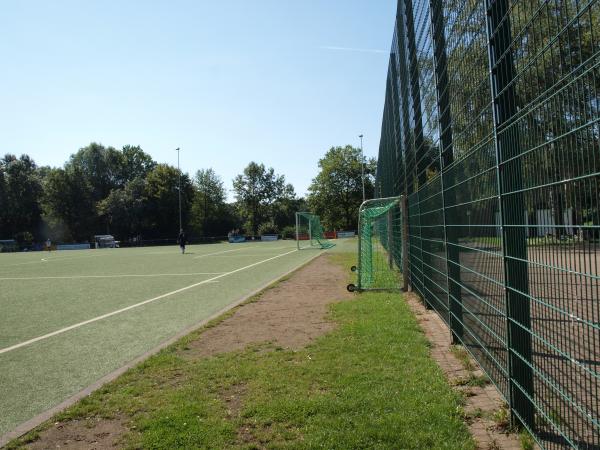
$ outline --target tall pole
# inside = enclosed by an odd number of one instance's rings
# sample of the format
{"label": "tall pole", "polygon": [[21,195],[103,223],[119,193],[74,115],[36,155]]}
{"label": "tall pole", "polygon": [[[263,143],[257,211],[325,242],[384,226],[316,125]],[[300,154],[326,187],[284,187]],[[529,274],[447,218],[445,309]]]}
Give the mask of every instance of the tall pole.
{"label": "tall pole", "polygon": [[359,135],[359,136],[361,143],[361,148],[360,146],[361,152],[361,171],[362,191],[362,197],[364,203],[366,199],[365,190],[364,167],[364,163],[363,142],[363,134]]}
{"label": "tall pole", "polygon": [[178,192],[179,206],[179,219],[180,231],[183,229],[182,224],[182,219],[181,198],[181,180],[180,161],[180,157],[179,159],[180,152],[180,148],[176,149],[178,156],[177,155],[178,164],[179,184]]}

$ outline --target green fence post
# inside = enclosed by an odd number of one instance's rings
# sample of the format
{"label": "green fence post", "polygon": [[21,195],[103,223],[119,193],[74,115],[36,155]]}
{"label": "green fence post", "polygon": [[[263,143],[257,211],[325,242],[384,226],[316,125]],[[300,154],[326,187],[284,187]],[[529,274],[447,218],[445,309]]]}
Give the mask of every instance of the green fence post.
{"label": "green fence post", "polygon": [[[443,204],[445,246],[446,250],[448,299],[450,315],[449,319],[453,343],[457,344],[462,341],[463,333],[463,312],[460,282],[461,275],[460,270],[458,239],[458,232],[456,216],[456,208],[451,207],[456,204],[456,195],[454,189],[454,171],[446,172],[447,167],[453,163],[453,146],[451,114],[449,100],[449,88],[448,83],[446,45],[442,4],[441,0],[429,0],[434,56],[434,61],[440,133],[440,170]],[[448,184],[452,189],[446,190]]]}
{"label": "green fence post", "polygon": [[408,269],[405,274],[409,285],[408,289],[412,290],[419,280],[415,278],[415,273],[412,269],[415,263],[414,250],[414,233],[409,232],[410,228],[410,203],[407,198],[415,191],[416,179],[416,160],[413,133],[410,127],[409,104],[409,81],[405,25],[404,0],[399,0],[396,17],[394,45],[398,62],[396,75],[399,82],[395,87],[401,91],[397,92],[398,100],[398,109],[400,116],[399,126],[402,130],[402,136],[401,140],[403,147],[404,193],[407,197],[405,211],[407,234],[406,238],[407,252],[405,258],[407,262]]}
{"label": "green fence post", "polygon": [[425,158],[425,149],[423,131],[421,100],[421,93],[417,52],[417,46],[414,25],[414,21],[412,0],[403,0],[402,4],[404,31],[408,62],[408,83],[410,87],[410,91],[414,130],[412,130],[413,143],[412,141],[415,163],[415,179],[417,186],[415,190],[418,199],[419,235],[418,239],[420,255],[420,282],[421,292],[426,308],[432,308],[431,303],[427,300],[428,296],[425,289],[426,281],[424,264],[426,259],[430,262],[427,253],[423,253],[423,230],[421,220],[421,199],[419,191],[426,183],[426,169],[428,164]]}
{"label": "green fence post", "polygon": [[531,324],[527,255],[526,229],[522,224],[525,208],[523,192],[523,172],[521,159],[520,136],[516,127],[510,127],[510,122],[517,112],[517,99],[514,82],[515,78],[515,70],[511,46],[511,32],[508,0],[486,0],[488,49],[491,88],[493,100],[494,132],[496,152],[501,224],[503,247],[507,325],[507,340],[510,404],[513,422],[517,420],[534,430],[534,408],[531,399],[534,393],[532,367],[532,344],[530,332]]}
{"label": "green fence post", "polygon": [[412,290],[409,284],[410,277],[409,276],[410,267],[409,262],[409,252],[408,248],[409,244],[408,239],[409,239],[408,206],[407,196],[403,195],[401,198],[401,211],[402,233],[402,254],[403,290],[405,292]]}

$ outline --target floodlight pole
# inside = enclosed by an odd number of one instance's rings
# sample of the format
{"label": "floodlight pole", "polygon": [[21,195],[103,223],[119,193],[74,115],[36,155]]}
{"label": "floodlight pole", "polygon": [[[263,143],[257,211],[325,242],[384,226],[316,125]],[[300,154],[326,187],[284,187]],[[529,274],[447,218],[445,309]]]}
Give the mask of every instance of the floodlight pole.
{"label": "floodlight pole", "polygon": [[365,190],[364,169],[364,163],[363,142],[363,135],[362,133],[359,137],[361,142],[360,146],[361,152],[361,172],[362,192],[362,197],[364,203],[366,200]]}
{"label": "floodlight pole", "polygon": [[178,170],[179,180],[178,182],[179,186],[178,190],[179,210],[179,219],[180,231],[183,229],[182,224],[182,219],[181,198],[181,181],[180,160],[180,148],[176,148],[177,154]]}

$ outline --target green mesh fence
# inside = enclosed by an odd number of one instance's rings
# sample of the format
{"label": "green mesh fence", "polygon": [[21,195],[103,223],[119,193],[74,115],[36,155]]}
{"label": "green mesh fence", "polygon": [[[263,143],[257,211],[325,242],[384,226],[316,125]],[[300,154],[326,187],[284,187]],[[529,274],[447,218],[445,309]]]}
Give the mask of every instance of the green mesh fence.
{"label": "green mesh fence", "polygon": [[454,342],[463,345],[479,363],[509,405],[513,422],[526,426],[542,448],[600,449],[600,0],[399,0],[389,61],[375,193],[380,197],[407,195],[408,267],[404,274],[413,290],[449,325]]}
{"label": "green mesh fence", "polygon": [[318,215],[305,212],[296,212],[296,234],[297,246],[299,250],[309,248],[313,248],[326,249],[335,246],[335,244],[326,239],[323,228]]}
{"label": "green mesh fence", "polygon": [[353,291],[376,290],[399,290],[401,285],[402,256],[401,235],[402,227],[401,204],[399,198],[367,200],[359,209],[359,224],[358,265],[352,269],[357,272],[357,285],[349,285],[349,290]]}

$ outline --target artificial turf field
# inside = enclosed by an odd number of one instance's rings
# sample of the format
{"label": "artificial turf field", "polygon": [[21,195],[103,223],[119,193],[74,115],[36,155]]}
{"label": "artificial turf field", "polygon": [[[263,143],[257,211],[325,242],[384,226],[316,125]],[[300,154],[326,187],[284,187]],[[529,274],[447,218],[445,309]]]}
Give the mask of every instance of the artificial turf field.
{"label": "artificial turf field", "polygon": [[296,251],[295,241],[278,241],[237,244],[214,244],[188,247],[185,255],[181,255],[177,247],[159,247],[0,254],[0,436],[12,430],[19,424],[49,409],[182,331],[204,320],[313,258],[320,252],[312,250]]}

